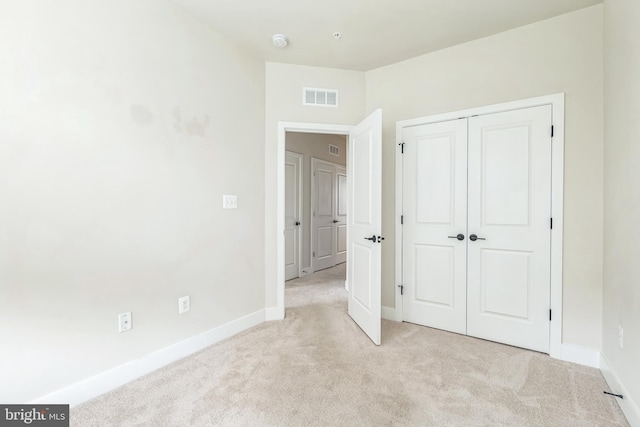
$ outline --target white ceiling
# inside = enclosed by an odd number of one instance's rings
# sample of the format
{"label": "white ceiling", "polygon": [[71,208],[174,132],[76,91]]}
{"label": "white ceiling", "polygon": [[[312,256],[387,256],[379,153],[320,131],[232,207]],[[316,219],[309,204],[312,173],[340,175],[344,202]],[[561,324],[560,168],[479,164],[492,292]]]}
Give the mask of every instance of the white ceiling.
{"label": "white ceiling", "polygon": [[[483,37],[596,4],[603,0],[171,0],[221,33],[234,40],[266,61],[359,70],[368,70],[437,50]],[[282,49],[274,47],[270,37],[276,33],[285,33],[289,38],[289,47]],[[333,38],[333,32],[341,32],[342,38],[338,41]]]}

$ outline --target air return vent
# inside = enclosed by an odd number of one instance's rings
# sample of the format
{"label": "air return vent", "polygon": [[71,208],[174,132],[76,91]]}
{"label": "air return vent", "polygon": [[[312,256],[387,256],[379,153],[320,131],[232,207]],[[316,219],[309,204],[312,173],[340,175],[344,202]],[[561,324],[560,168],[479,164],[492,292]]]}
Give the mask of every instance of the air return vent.
{"label": "air return vent", "polygon": [[303,90],[303,105],[308,106],[319,106],[338,107],[338,91],[333,89],[308,88],[306,86]]}
{"label": "air return vent", "polygon": [[330,154],[337,156],[339,156],[339,147],[334,145],[329,145],[329,150]]}

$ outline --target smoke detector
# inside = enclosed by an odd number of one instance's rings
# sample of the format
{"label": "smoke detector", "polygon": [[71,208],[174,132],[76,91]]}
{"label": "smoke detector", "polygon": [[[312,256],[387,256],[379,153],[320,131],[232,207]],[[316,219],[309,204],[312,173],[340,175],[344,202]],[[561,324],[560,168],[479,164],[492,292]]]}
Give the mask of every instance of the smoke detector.
{"label": "smoke detector", "polygon": [[286,47],[288,44],[288,40],[286,35],[282,34],[274,34],[272,37],[273,43],[275,47],[282,48]]}

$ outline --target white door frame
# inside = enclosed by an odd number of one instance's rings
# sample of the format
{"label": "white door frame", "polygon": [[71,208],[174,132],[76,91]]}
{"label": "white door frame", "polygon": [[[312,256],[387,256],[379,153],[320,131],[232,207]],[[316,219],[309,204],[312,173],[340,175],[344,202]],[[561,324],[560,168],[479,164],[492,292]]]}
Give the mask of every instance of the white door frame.
{"label": "white door frame", "polygon": [[[551,273],[550,306],[553,314],[550,324],[550,356],[554,358],[563,359],[562,334],[563,316],[562,312],[563,220],[564,160],[564,111],[565,93],[560,93],[551,95],[538,97],[446,113],[400,121],[396,122],[396,137],[399,144],[396,151],[396,228],[395,232],[396,238],[395,258],[396,284],[401,285],[403,280],[402,273],[402,226],[399,220],[402,214],[403,166],[401,148],[403,128],[484,114],[489,114],[544,105],[552,105],[552,123],[554,131],[552,142],[552,196],[551,207],[553,222],[553,227],[551,235]],[[402,303],[401,288],[397,286],[395,296],[395,316],[393,320],[402,321]]]}
{"label": "white door frame", "polygon": [[[303,155],[292,151],[285,150],[285,155],[287,155],[298,159],[298,163],[297,190],[297,200],[298,202],[296,207],[297,215],[297,220],[301,226],[304,226],[303,219],[303,203],[302,199],[303,195],[303,167],[304,169],[303,160]],[[298,278],[300,277],[303,268],[302,263],[302,228],[298,225],[297,236]]]}
{"label": "white door frame", "polygon": [[[311,234],[310,239],[311,269],[310,274],[316,271],[313,254],[314,250],[315,238],[314,240],[315,232],[314,226],[315,220],[313,213],[315,206],[315,195],[316,191],[315,186],[315,181],[316,177],[313,176],[316,164],[321,163],[327,164],[337,168],[343,168],[346,170],[347,166],[317,158],[311,156],[311,168],[310,173],[311,187],[310,198],[311,196],[310,213]],[[335,258],[337,252],[336,247],[337,242],[335,240],[332,249]],[[332,203],[335,203],[335,191],[332,197]],[[332,185],[335,186],[336,184],[335,176]],[[338,206],[334,206],[334,214]],[[335,233],[332,233],[334,238],[336,238]],[[337,192],[337,187],[333,189]]]}
{"label": "white door frame", "polygon": [[343,125],[278,121],[278,127],[277,150],[277,239],[276,243],[277,261],[277,303],[276,307],[270,310],[269,319],[281,319],[285,317],[284,296],[285,293],[284,276],[284,213],[285,203],[284,184],[286,132],[330,134],[344,135],[348,136],[353,126],[347,125]]}

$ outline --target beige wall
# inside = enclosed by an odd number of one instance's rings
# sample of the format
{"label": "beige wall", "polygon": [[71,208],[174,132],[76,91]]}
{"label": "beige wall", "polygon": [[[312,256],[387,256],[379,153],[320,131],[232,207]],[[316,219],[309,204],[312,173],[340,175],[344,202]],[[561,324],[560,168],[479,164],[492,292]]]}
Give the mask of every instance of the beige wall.
{"label": "beige wall", "polygon": [[[302,248],[301,267],[310,270],[311,264],[310,250],[311,234],[311,187],[312,183],[311,174],[311,158],[319,159],[342,165],[346,167],[346,136],[338,135],[289,132],[286,134],[285,149],[302,155],[302,174],[303,182],[302,186],[303,196],[303,213],[301,222],[302,240]],[[335,156],[329,152],[329,145],[334,145],[339,147],[339,156]]]}
{"label": "beige wall", "polygon": [[602,289],[602,93],[602,6],[598,5],[572,13],[381,68],[366,73],[366,111],[370,112],[379,107],[383,108],[383,233],[390,238],[388,244],[383,246],[383,306],[393,306],[395,289],[394,268],[394,201],[396,137],[395,132],[396,121],[410,118],[562,92],[566,93],[565,171],[564,308],[563,341],[596,349],[600,349]]}
{"label": "beige wall", "polygon": [[[264,63],[252,58],[165,0],[33,0],[0,2],[0,294],[0,401],[22,403],[264,308],[264,197],[261,185],[264,177]],[[117,314],[133,311],[133,330],[121,334],[117,333]],[[222,194],[238,194],[239,209],[222,211]],[[191,296],[191,312],[178,316],[177,298],[184,295]]]}
{"label": "beige wall", "polygon": [[[266,228],[265,277],[266,307],[275,307],[277,303],[277,256],[276,252],[277,230],[277,135],[279,121],[290,122],[316,123],[350,125],[356,124],[364,118],[364,72],[274,63],[266,63],[265,180],[265,224]],[[339,108],[302,106],[302,87],[313,87],[339,90]]]}
{"label": "beige wall", "polygon": [[[605,92],[604,199],[604,238],[603,355],[626,390],[625,401],[628,406],[635,405],[635,421],[640,420],[640,306],[640,233],[637,228],[640,217],[640,29],[640,2],[629,0],[604,0],[605,49]],[[618,324],[624,328],[624,349],[620,348],[618,342]]]}

